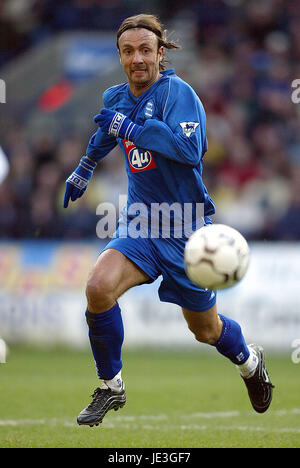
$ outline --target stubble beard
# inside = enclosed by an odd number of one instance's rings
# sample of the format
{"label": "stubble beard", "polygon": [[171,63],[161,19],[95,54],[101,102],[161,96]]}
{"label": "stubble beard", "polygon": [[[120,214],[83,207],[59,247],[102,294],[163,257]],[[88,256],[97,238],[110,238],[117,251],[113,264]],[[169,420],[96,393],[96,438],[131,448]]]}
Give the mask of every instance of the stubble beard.
{"label": "stubble beard", "polygon": [[130,80],[131,82],[131,86],[137,90],[142,91],[140,90],[147,89],[151,86],[159,79],[161,75],[159,69],[158,72],[147,80],[141,81],[136,81]]}

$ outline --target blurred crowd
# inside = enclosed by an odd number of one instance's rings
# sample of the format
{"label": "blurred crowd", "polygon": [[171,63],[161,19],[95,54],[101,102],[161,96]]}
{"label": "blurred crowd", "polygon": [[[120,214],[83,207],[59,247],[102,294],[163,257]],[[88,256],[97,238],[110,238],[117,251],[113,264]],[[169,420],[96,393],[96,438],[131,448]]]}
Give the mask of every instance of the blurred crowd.
{"label": "blurred crowd", "polygon": [[[208,150],[204,165],[204,180],[217,208],[216,220],[237,227],[250,240],[300,240],[300,105],[292,101],[292,82],[300,76],[300,0],[264,0],[212,0],[190,1],[186,10],[183,1],[160,1],[162,18],[167,22],[172,13],[177,20],[176,24],[189,29],[191,36],[190,47],[193,53],[190,65],[182,70],[176,69],[177,73],[192,85],[203,102],[207,115]],[[63,139],[56,139],[45,133],[29,141],[22,127],[15,125],[1,144],[10,162],[10,174],[0,186],[0,237],[5,238],[95,238],[97,219],[96,207],[102,201],[111,201],[117,205],[119,193],[127,193],[127,184],[122,157],[118,148],[104,159],[91,182],[85,195],[65,211],[62,207],[64,181],[75,168],[86,147],[90,135],[67,134]],[[124,17],[140,12],[139,2],[118,0],[102,1],[91,0],[57,1],[57,8],[53,9],[50,1],[0,1],[1,40],[0,45],[0,59],[3,63],[33,44],[40,37],[54,33],[59,29],[117,28]],[[23,22],[21,32],[17,29],[21,21],[17,4],[25,6],[28,22]],[[107,9],[105,25],[97,17],[97,9]],[[12,24],[22,37],[4,36],[1,31],[12,31]]]}
{"label": "blurred crowd", "polygon": [[142,6],[140,0],[0,0],[0,66],[34,45],[43,39],[61,31],[82,30],[88,31],[111,30],[117,29],[125,17],[141,12],[141,8],[156,8],[160,11],[158,0],[144,0]]}
{"label": "blurred crowd", "polygon": [[226,2],[203,0],[198,8],[196,35],[198,46],[198,59],[193,68],[193,83],[204,103],[208,117],[207,130],[209,145],[205,168],[208,188],[217,205],[217,220],[237,227],[251,239],[300,240],[300,104],[292,101],[292,82],[300,76],[300,0],[283,1],[279,0],[230,1]]}

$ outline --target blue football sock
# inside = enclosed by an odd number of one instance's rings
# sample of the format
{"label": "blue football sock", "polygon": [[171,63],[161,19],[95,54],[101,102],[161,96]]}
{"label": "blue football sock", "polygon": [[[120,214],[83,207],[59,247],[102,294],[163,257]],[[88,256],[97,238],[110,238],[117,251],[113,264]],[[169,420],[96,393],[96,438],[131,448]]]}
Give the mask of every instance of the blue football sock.
{"label": "blue football sock", "polygon": [[96,365],[97,370],[97,374],[100,379],[109,380],[114,378],[116,374],[122,369],[121,353],[121,349],[124,338],[124,330],[120,307],[117,302],[112,308],[104,312],[95,314],[91,313],[87,310],[85,315],[89,329],[89,336],[91,347]]}
{"label": "blue football sock", "polygon": [[250,356],[249,350],[244,339],[240,325],[235,321],[220,314],[219,315],[223,323],[223,327],[221,335],[219,339],[216,344],[216,349],[223,355],[230,359],[233,363],[237,365],[244,364]]}

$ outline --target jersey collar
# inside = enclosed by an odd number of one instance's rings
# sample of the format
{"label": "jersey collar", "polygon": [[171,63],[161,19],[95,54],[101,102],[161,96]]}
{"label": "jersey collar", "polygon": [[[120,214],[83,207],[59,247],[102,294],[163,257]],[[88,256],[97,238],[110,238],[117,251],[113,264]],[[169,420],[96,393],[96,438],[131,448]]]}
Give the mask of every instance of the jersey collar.
{"label": "jersey collar", "polygon": [[140,94],[140,96],[136,97],[134,96],[130,90],[129,85],[127,82],[127,87],[128,93],[130,97],[133,101],[137,103],[139,100],[145,98],[155,90],[159,84],[171,75],[175,75],[174,67],[170,69],[161,71],[160,73],[162,74],[161,78],[156,81],[149,89]]}

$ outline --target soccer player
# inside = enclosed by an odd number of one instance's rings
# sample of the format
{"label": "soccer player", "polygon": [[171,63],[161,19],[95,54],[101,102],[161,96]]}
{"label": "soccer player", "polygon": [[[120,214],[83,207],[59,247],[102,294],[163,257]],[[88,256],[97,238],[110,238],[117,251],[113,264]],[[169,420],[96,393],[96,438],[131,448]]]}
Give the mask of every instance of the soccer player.
{"label": "soccer player", "polygon": [[[124,19],[117,33],[117,45],[121,63],[127,76],[128,82],[108,88],[103,95],[104,107],[94,119],[99,128],[91,138],[86,151],[77,168],[66,181],[64,206],[82,196],[97,164],[104,157],[118,144],[123,151],[128,179],[128,202],[120,217],[116,233],[101,253],[89,277],[86,290],[87,302],[86,318],[89,329],[89,337],[98,375],[103,384],[93,392],[91,403],[79,413],[77,420],[79,425],[99,425],[108,410],[123,407],[126,401],[125,386],[121,374],[122,365],[121,352],[124,334],[121,312],[117,299],[128,289],[140,284],[152,282],[162,275],[162,280],[158,291],[160,300],[179,305],[189,328],[197,340],[213,346],[237,366],[246,385],[253,408],[260,413],[265,412],[271,403],[273,386],[267,374],[263,349],[257,345],[246,345],[240,325],[236,321],[217,313],[216,292],[197,287],[187,277],[184,268],[184,249],[189,230],[211,223],[211,217],[216,209],[202,181],[202,169],[203,157],[207,149],[205,112],[201,102],[192,88],[175,74],[174,69],[166,69],[165,49],[178,49],[177,43],[169,41],[158,18],[153,15],[142,14]],[[186,221],[181,215],[187,211]],[[170,229],[165,229],[168,220]],[[139,222],[134,223],[136,215]]]}

